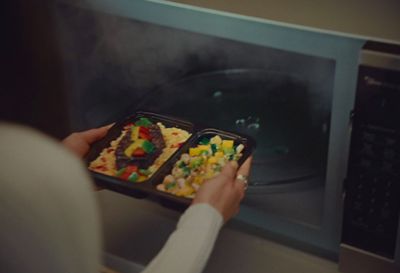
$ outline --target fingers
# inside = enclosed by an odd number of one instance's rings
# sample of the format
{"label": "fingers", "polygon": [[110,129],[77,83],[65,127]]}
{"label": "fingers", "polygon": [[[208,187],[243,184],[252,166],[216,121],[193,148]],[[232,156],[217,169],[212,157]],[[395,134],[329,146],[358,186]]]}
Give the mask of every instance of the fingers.
{"label": "fingers", "polygon": [[114,124],[110,124],[99,128],[92,129],[82,132],[80,132],[86,141],[90,144],[96,141],[101,139],[106,135],[108,131],[113,125]]}
{"label": "fingers", "polygon": [[242,164],[237,173],[240,174],[244,175],[245,176],[249,176],[251,167],[252,160],[252,156],[250,156],[250,158],[249,156],[243,164]]}
{"label": "fingers", "polygon": [[232,162],[228,162],[223,168],[221,172],[221,175],[225,177],[229,181],[233,180],[236,175],[236,170],[237,172],[238,165],[236,161],[230,161]]}
{"label": "fingers", "polygon": [[241,196],[241,200],[244,196],[244,191],[247,189],[248,185],[248,177],[250,173],[251,164],[252,160],[252,156],[250,156],[241,166],[237,172],[237,174],[235,178],[235,187],[242,193]]}

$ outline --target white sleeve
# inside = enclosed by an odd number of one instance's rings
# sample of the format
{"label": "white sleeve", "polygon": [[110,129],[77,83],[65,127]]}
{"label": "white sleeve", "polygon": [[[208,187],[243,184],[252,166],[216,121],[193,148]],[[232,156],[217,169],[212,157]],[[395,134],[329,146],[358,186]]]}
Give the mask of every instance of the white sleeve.
{"label": "white sleeve", "polygon": [[182,273],[200,273],[204,268],[211,252],[220,229],[223,223],[222,215],[214,208],[207,204],[198,204],[190,206],[181,217],[177,225],[177,229],[171,234],[168,240],[157,256],[154,258],[142,273],[163,273],[167,272]]}
{"label": "white sleeve", "polygon": [[0,271],[10,273],[55,273],[92,273],[99,272],[100,267],[102,242],[99,211],[92,187],[92,183],[84,164],[57,142],[31,129],[13,125],[0,123],[0,179],[1,183],[0,196]]}

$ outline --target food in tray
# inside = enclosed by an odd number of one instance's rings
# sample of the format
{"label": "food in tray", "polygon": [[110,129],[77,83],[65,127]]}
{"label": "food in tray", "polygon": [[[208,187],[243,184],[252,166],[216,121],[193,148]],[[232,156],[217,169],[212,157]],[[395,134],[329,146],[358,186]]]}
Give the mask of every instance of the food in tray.
{"label": "food in tray", "polygon": [[157,170],[191,135],[186,131],[175,127],[166,128],[161,122],[155,123],[147,118],[143,117],[138,119],[133,123],[125,125],[120,136],[115,140],[111,141],[110,146],[104,149],[96,159],[90,163],[89,168],[90,170],[104,174],[117,177],[121,179],[133,182],[142,182],[150,178]]}
{"label": "food in tray", "polygon": [[242,156],[242,152],[244,148],[244,144],[239,144],[235,145],[234,140],[222,139],[218,134],[209,139],[205,137],[200,140],[197,146],[189,149],[188,153],[183,153],[180,158],[175,164],[170,174],[166,176],[161,184],[157,185],[158,190],[170,193],[175,195],[189,198],[193,198],[204,181],[213,177],[218,174],[226,163],[231,160],[237,160]]}

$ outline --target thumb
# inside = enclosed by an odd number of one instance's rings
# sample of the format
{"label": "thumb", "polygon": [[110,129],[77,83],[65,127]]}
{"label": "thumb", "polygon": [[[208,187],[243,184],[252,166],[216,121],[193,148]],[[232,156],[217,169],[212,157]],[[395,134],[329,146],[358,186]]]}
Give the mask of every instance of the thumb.
{"label": "thumb", "polygon": [[105,136],[110,128],[114,124],[110,124],[99,128],[92,129],[82,132],[81,133],[87,142],[90,144],[98,140],[99,140]]}

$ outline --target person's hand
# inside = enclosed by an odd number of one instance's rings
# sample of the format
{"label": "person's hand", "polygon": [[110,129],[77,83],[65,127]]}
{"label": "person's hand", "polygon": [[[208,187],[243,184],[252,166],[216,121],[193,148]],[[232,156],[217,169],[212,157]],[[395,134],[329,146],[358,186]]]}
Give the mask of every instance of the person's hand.
{"label": "person's hand", "polygon": [[238,167],[237,162],[233,161],[225,165],[220,174],[217,176],[207,181],[201,186],[194,199],[192,204],[207,203],[219,211],[223,217],[225,222],[239,212],[239,205],[244,196],[244,193],[247,186],[247,182],[237,178],[241,176],[248,177],[251,165],[252,157],[249,157],[242,165],[238,171]]}
{"label": "person's hand", "polygon": [[63,145],[69,149],[82,159],[86,155],[90,148],[90,145],[96,141],[104,137],[107,133],[109,129],[113,124],[106,126],[81,132],[77,132],[73,133],[67,137],[62,141]]}

